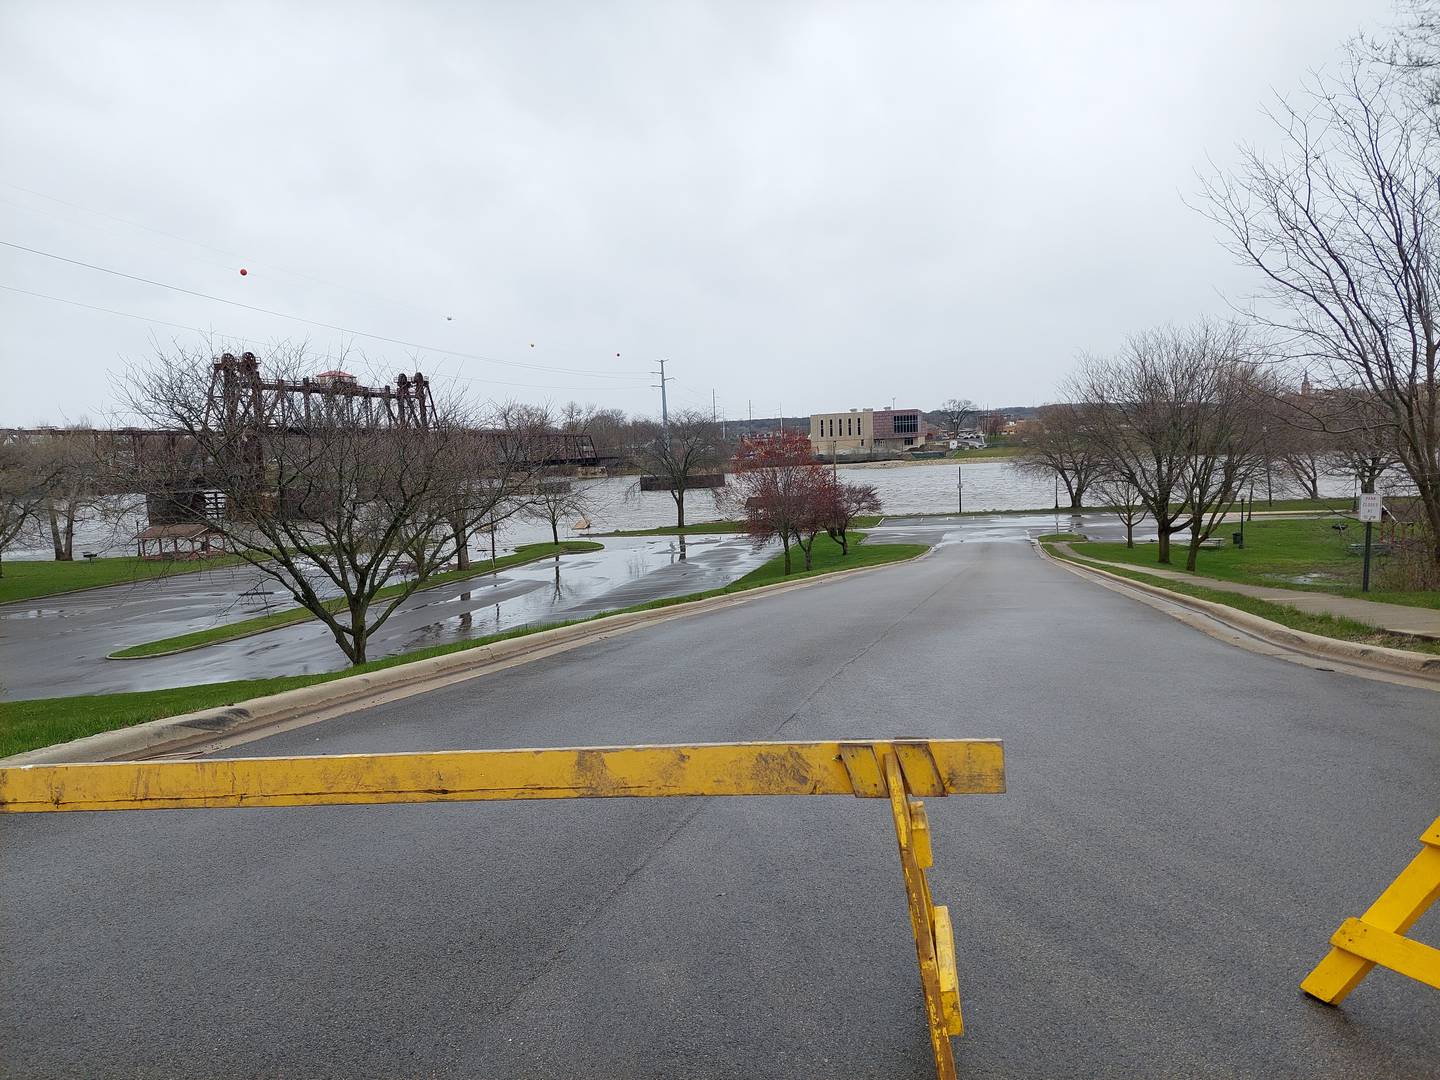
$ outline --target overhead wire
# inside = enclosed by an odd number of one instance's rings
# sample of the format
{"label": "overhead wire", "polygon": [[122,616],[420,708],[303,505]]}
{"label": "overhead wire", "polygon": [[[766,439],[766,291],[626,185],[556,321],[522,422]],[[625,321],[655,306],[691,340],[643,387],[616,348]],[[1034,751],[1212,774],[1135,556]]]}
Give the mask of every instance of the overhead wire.
{"label": "overhead wire", "polygon": [[636,372],[602,373],[508,360],[429,345],[345,327],[216,296],[121,271],[5,240],[0,240],[0,245],[45,258],[179,293],[329,330],[413,349],[475,361],[544,372],[608,379],[631,379],[648,373]]}
{"label": "overhead wire", "polygon": [[[254,345],[263,344],[257,340],[210,329],[175,323],[121,310],[91,304],[68,298],[51,295],[0,283],[0,288],[10,292],[161,326],[187,331],[206,336],[213,335],[229,340]],[[648,384],[638,384],[618,386],[573,386],[523,383],[450,373],[440,373],[432,377],[445,379],[542,390],[565,390],[589,393],[638,390],[646,388]]]}
{"label": "overhead wire", "polygon": [[[439,314],[415,305],[307,273],[287,268],[274,263],[259,262],[223,248],[63,199],[6,181],[2,185],[11,189],[139,230],[221,255],[232,261],[222,264],[204,259],[209,265],[233,266],[233,260],[241,262],[363,296],[429,316]],[[77,221],[41,207],[29,206],[0,199],[9,205],[32,212],[51,213],[61,221],[93,228],[93,224]]]}

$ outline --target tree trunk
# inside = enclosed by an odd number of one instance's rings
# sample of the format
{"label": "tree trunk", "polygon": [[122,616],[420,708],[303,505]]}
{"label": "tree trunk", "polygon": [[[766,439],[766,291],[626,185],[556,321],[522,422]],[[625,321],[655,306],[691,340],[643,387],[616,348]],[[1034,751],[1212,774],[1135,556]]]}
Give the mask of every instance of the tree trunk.
{"label": "tree trunk", "polygon": [[842,557],[848,556],[848,534],[846,530],[840,530],[837,538],[841,548],[842,553]]}
{"label": "tree trunk", "polygon": [[560,543],[558,533],[558,519],[552,517],[551,520],[553,543],[558,547]]}
{"label": "tree trunk", "polygon": [[366,663],[368,637],[365,618],[367,606],[357,606],[353,600],[349,609],[352,628],[350,658],[353,666],[358,666]]}
{"label": "tree trunk", "polygon": [[64,561],[73,561],[73,546],[76,516],[76,507],[72,502],[67,508],[65,519],[65,526],[63,534]]}
{"label": "tree trunk", "polygon": [[470,555],[468,547],[468,536],[462,524],[452,526],[456,550],[456,564],[458,569],[463,570],[469,569],[471,564]]}
{"label": "tree trunk", "polygon": [[1192,532],[1192,536],[1188,547],[1186,559],[1186,570],[1193,573],[1197,567],[1197,562],[1200,539],[1198,532]]}
{"label": "tree trunk", "polygon": [[782,537],[782,545],[784,553],[784,573],[788,576],[791,572],[791,558],[789,536]]}
{"label": "tree trunk", "polygon": [[1134,545],[1133,536],[1133,530],[1134,526],[1133,522],[1127,519],[1125,523],[1126,527],[1126,545],[1127,549],[1133,549]]}
{"label": "tree trunk", "polygon": [[1170,532],[1166,526],[1160,524],[1158,528],[1157,551],[1157,563],[1169,565],[1170,561]]}
{"label": "tree trunk", "polygon": [[48,521],[51,535],[54,558],[57,561],[71,561],[72,555],[66,551],[67,545],[60,526],[60,516],[53,503],[49,503],[47,507]]}

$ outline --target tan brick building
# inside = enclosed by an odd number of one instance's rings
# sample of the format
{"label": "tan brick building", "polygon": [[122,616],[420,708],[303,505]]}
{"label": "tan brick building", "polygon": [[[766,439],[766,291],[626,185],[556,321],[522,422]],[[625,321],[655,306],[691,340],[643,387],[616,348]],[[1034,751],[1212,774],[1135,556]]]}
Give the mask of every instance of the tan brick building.
{"label": "tan brick building", "polygon": [[927,426],[919,409],[852,409],[847,411],[816,414],[811,415],[809,437],[815,453],[833,453],[865,452],[876,450],[900,450],[925,444]]}

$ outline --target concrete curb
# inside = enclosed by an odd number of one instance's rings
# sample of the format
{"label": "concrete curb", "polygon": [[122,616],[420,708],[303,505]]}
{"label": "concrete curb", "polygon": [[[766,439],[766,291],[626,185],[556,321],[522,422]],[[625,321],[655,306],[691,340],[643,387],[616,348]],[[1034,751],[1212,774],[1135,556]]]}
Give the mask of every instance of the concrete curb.
{"label": "concrete curb", "polygon": [[29,751],[0,760],[1,766],[145,759],[192,749],[211,742],[303,721],[307,715],[335,715],[484,675],[494,668],[539,659],[608,637],[676,618],[736,606],[761,597],[898,566],[925,556],[933,547],[914,557],[880,565],[843,570],[650,610],[605,616],[443,655],[219,707],[159,719]]}
{"label": "concrete curb", "polygon": [[1093,574],[1207,615],[1235,629],[1275,645],[1321,658],[1337,660],[1390,673],[1440,682],[1440,656],[1341,640],[1294,629],[1239,609],[1194,597],[1123,576],[1084,562],[1057,558],[1037,542],[1036,547],[1042,557],[1083,574]]}

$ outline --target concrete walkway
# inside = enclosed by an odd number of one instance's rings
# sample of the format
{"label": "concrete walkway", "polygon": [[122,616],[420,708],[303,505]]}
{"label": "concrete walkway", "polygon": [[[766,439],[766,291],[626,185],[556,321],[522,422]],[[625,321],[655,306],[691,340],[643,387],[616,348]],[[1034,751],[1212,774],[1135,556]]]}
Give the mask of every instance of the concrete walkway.
{"label": "concrete walkway", "polygon": [[1289,606],[1305,612],[1330,614],[1366,624],[1390,632],[1440,641],[1440,609],[1394,604],[1324,593],[1238,583],[1186,572],[1098,559],[1075,552],[1068,543],[1056,543],[1055,547],[1080,561],[1104,567],[1143,573],[1160,578],[1182,582],[1219,591],[1235,593]]}

